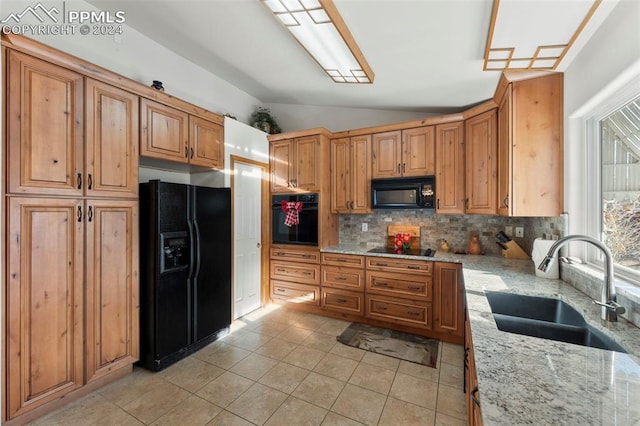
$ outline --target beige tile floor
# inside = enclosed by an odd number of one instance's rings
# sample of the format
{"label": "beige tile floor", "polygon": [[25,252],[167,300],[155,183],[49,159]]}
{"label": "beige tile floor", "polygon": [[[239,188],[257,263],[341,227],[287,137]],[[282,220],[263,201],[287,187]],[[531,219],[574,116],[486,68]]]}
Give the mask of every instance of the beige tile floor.
{"label": "beige tile floor", "polygon": [[284,309],[273,306],[252,313],[235,322],[229,335],[159,373],[153,373],[137,367],[132,374],[35,421],[34,425],[288,425],[466,425],[466,406],[463,391],[463,346],[440,343],[437,368],[432,368],[346,346],[335,341],[349,322]]}

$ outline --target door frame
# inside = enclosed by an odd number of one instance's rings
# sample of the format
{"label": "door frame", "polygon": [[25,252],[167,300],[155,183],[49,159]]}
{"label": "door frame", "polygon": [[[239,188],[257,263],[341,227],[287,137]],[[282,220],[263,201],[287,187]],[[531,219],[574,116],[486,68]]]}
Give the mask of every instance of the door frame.
{"label": "door frame", "polygon": [[[258,161],[234,155],[230,155],[230,163],[231,211],[232,218],[235,218],[235,208],[234,204],[235,188],[234,182],[235,172],[235,164],[240,163],[261,168],[262,172],[261,203],[261,262],[260,303],[262,308],[269,303],[269,264],[270,242],[270,231],[271,215],[270,194],[269,165]],[[235,261],[232,270],[232,321],[233,321],[235,306]],[[235,221],[232,227],[231,247],[233,255],[235,249],[234,245],[235,239]]]}

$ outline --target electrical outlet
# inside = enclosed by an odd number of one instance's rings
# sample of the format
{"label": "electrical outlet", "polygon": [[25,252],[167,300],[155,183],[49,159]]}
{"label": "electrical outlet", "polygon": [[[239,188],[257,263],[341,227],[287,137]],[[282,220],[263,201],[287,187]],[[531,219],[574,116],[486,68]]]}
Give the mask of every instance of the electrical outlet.
{"label": "electrical outlet", "polygon": [[505,226],[505,231],[504,231],[507,236],[512,236],[513,234],[513,230],[512,226]]}
{"label": "electrical outlet", "polygon": [[363,223],[362,222],[361,227],[362,232],[368,232],[368,223]]}
{"label": "electrical outlet", "polygon": [[524,227],[516,227],[515,230],[515,236],[518,237],[524,237]]}

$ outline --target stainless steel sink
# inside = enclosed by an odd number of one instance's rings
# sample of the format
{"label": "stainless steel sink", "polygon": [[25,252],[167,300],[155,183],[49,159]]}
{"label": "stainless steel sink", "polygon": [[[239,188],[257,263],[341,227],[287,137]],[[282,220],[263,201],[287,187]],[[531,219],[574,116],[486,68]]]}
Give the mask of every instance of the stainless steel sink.
{"label": "stainless steel sink", "polygon": [[625,349],[606,335],[588,324],[580,313],[565,302],[558,299],[497,292],[485,292],[498,328],[502,331],[559,341],[620,352],[627,353]]}

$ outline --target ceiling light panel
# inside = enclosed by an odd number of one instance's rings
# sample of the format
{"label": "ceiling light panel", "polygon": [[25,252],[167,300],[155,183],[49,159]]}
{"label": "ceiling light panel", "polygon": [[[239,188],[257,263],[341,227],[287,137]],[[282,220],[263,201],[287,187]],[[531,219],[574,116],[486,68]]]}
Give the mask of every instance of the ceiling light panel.
{"label": "ceiling light panel", "polygon": [[261,0],[333,80],[339,83],[373,83],[374,74],[334,5],[331,0]]}
{"label": "ceiling light panel", "polygon": [[494,0],[492,16],[485,53],[484,70],[525,69],[538,69],[553,70],[557,68],[569,49],[597,8],[602,0],[543,1],[538,0]]}

